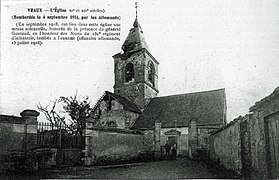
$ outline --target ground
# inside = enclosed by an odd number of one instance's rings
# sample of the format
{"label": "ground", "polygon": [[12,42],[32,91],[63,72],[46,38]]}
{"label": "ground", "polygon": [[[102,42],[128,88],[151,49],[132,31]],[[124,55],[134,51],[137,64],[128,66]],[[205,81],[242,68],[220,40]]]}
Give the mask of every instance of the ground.
{"label": "ground", "polygon": [[110,178],[119,179],[182,179],[189,179],[196,178],[200,179],[204,178],[208,179],[212,179],[219,178],[217,179],[230,178],[237,178],[233,173],[219,169],[214,168],[202,162],[194,161],[184,157],[180,157],[175,160],[164,160],[153,162],[136,163],[132,164],[120,165],[98,166],[84,167],[71,167],[63,168],[59,170],[49,170],[45,172],[34,175],[22,175],[4,176],[0,176],[0,179],[4,178],[25,179],[30,179],[53,178],[57,179],[61,178],[72,179],[88,179],[86,178],[95,179],[112,179]]}

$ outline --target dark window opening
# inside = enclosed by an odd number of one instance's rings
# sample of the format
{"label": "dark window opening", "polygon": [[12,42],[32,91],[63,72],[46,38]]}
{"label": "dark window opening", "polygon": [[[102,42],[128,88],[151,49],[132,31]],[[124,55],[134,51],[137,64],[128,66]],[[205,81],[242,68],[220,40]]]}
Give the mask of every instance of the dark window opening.
{"label": "dark window opening", "polygon": [[155,72],[155,69],[153,63],[150,61],[148,64],[148,81],[152,83],[153,87],[154,85],[154,81],[155,77],[154,79]]}
{"label": "dark window opening", "polygon": [[132,63],[128,63],[126,66],[125,71],[125,78],[126,82],[128,82],[133,81],[134,77],[134,65]]}
{"label": "dark window opening", "polygon": [[116,122],[112,121],[107,121],[106,124],[106,126],[111,127],[117,127],[117,126]]}
{"label": "dark window opening", "polygon": [[111,104],[111,98],[108,102],[107,100],[107,110],[111,110],[112,105]]}

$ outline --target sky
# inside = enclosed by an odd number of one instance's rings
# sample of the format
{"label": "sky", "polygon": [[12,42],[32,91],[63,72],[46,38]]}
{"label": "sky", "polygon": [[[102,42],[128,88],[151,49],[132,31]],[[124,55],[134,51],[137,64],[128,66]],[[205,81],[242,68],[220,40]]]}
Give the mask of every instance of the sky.
{"label": "sky", "polygon": [[[179,94],[225,88],[227,103],[227,118],[229,122],[238,116],[247,114],[251,106],[257,101],[272,93],[279,84],[279,1],[275,0],[262,1],[258,0],[211,0],[207,1],[201,0],[148,0],[138,0],[138,19],[151,53],[160,62],[158,75],[160,96]],[[61,96],[73,96],[77,90],[80,97],[89,96],[92,106],[106,90],[113,92],[114,78],[114,66],[112,56],[122,51],[121,47],[135,19],[134,1],[123,0],[115,1],[39,1],[5,1],[1,1],[1,29],[0,94],[0,114],[17,115],[25,109],[37,109],[36,105],[40,103],[45,107],[51,101]],[[121,16],[121,32],[120,41],[85,41],[81,42],[55,41],[49,41],[40,46],[17,46],[11,45],[11,28],[13,24],[11,16],[15,14],[27,14],[27,7],[37,7],[48,8],[52,7],[73,8],[96,8],[105,9],[105,15],[114,15]],[[45,119],[41,113],[39,120]]]}

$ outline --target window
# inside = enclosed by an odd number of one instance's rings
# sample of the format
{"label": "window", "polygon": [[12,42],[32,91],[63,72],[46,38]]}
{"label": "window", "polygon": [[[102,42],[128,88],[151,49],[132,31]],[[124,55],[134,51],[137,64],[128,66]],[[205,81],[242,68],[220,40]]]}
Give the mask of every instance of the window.
{"label": "window", "polygon": [[117,125],[115,121],[107,121],[106,124],[106,126],[111,127],[117,127]]}
{"label": "window", "polygon": [[153,87],[154,85],[154,81],[155,77],[154,79],[155,72],[155,69],[153,63],[150,61],[148,64],[148,81],[152,83]]}
{"label": "window", "polygon": [[132,63],[128,63],[126,66],[125,71],[125,78],[126,82],[128,82],[133,81],[134,77],[134,65]]}

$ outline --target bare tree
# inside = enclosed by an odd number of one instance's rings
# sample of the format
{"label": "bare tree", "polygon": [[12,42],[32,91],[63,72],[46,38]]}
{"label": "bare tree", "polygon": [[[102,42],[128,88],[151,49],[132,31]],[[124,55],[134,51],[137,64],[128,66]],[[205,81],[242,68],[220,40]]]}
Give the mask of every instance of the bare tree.
{"label": "bare tree", "polygon": [[[82,132],[85,127],[85,122],[86,118],[90,117],[93,112],[93,110],[90,106],[90,102],[88,97],[83,97],[80,101],[77,97],[77,92],[74,96],[66,97],[61,96],[60,98],[56,99],[53,101],[51,101],[51,105],[49,104],[48,106],[44,107],[39,103],[39,105],[37,105],[38,110],[42,112],[45,116],[47,120],[51,123],[52,127],[53,128],[60,129],[62,125],[66,125],[67,128],[72,134],[77,135],[82,135]],[[59,112],[57,105],[61,102],[65,113],[66,111],[70,117],[71,118],[66,120],[65,116],[62,116],[56,112]]]}
{"label": "bare tree", "polygon": [[38,110],[42,112],[45,116],[47,120],[51,123],[52,129],[54,128],[59,129],[61,128],[62,124],[66,124],[65,119],[65,117],[58,114],[56,110],[57,106],[56,108],[57,104],[61,101],[58,99],[53,100],[55,101],[51,101],[52,105],[49,109],[50,104],[45,107],[44,107],[39,103],[37,106]]}

